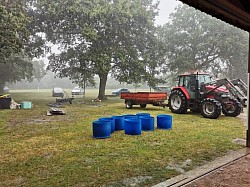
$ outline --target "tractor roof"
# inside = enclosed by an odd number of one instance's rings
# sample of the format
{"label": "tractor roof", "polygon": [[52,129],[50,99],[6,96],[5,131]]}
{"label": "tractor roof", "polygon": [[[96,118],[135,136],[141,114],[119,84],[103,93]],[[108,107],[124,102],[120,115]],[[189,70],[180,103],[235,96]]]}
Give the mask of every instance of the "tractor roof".
{"label": "tractor roof", "polygon": [[[190,73],[192,72],[188,72],[186,73],[181,74],[178,76],[184,76],[197,75],[197,72],[194,72]],[[210,74],[209,73],[199,72],[198,71],[198,75],[209,75],[210,77]]]}

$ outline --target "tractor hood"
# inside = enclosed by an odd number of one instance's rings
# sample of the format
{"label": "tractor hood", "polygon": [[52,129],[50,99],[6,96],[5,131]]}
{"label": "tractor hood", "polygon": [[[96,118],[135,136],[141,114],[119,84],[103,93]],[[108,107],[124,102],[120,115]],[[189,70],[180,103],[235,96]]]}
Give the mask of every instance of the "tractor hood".
{"label": "tractor hood", "polygon": [[217,86],[206,86],[206,90],[209,91],[215,88],[216,88],[215,91],[219,92],[223,92],[227,93],[230,92],[226,89],[221,87],[217,88],[215,87]]}

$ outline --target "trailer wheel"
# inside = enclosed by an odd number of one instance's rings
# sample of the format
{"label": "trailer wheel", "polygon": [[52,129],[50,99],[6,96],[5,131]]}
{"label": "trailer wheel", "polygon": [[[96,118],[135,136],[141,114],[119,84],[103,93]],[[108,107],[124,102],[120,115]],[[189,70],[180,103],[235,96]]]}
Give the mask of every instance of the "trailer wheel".
{"label": "trailer wheel", "polygon": [[226,103],[222,105],[222,113],[226,116],[236,117],[237,116],[240,114],[243,108],[239,101],[236,99],[230,99],[229,102]]}
{"label": "trailer wheel", "polygon": [[173,113],[182,114],[186,113],[187,111],[187,101],[186,97],[183,92],[178,90],[173,90],[175,91],[172,91],[169,97],[168,104],[169,102],[169,108]]}
{"label": "trailer wheel", "polygon": [[125,102],[126,106],[127,109],[131,109],[133,106],[131,101],[127,101]]}
{"label": "trailer wheel", "polygon": [[140,104],[140,108],[146,108],[147,104]]}
{"label": "trailer wheel", "polygon": [[203,101],[202,99],[201,106],[201,113],[203,117],[212,119],[216,119],[220,116],[222,108],[220,103],[214,99],[206,98]]}

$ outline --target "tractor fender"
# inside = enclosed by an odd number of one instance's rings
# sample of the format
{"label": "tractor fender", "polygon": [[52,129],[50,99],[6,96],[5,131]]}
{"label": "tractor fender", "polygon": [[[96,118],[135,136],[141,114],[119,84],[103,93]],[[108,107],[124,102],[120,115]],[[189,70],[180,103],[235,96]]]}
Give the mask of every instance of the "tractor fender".
{"label": "tractor fender", "polygon": [[188,101],[190,98],[190,96],[188,92],[184,87],[180,86],[176,87],[175,86],[172,90],[172,91],[175,90],[181,90],[183,92],[187,99]]}

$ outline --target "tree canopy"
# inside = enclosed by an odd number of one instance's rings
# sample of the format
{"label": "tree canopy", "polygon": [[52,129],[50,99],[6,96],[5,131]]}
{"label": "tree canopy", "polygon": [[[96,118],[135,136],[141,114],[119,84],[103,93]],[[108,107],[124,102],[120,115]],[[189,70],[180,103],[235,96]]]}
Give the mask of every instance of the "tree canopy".
{"label": "tree canopy", "polygon": [[4,63],[8,61],[8,58],[12,55],[20,52],[23,48],[23,46],[26,42],[28,38],[28,32],[27,27],[26,27],[29,21],[28,17],[25,14],[24,6],[23,5],[22,1],[19,1],[10,0],[6,1],[0,1],[0,63]]}
{"label": "tree canopy", "polygon": [[213,72],[215,74],[223,73],[224,76],[228,76],[230,78],[236,78],[236,76],[246,75],[247,57],[247,45],[248,47],[247,33],[239,29],[225,23],[190,7],[184,5],[178,7],[175,12],[170,15],[170,22],[166,24],[160,29],[161,37],[166,45],[166,55],[168,60],[166,69],[174,74],[186,72],[192,70],[201,70]]}
{"label": "tree canopy", "polygon": [[[0,89],[1,87],[2,89],[6,82],[12,83],[26,78],[30,78],[32,75],[32,64],[30,60],[24,56],[22,56],[15,54],[17,55],[12,55],[11,58],[10,56],[6,62],[1,64],[0,83]],[[1,88],[0,92],[0,94],[2,90]]]}
{"label": "tree canopy", "polygon": [[59,1],[39,0],[34,5],[36,8],[33,15],[39,29],[38,31],[45,33],[47,41],[60,46],[60,53],[54,53],[49,58],[50,62],[48,68],[56,73],[61,77],[68,76],[73,80],[80,83],[84,79],[88,84],[93,84],[93,75],[98,75],[100,79],[99,92],[98,98],[105,99],[105,88],[108,74],[110,74],[120,82],[135,83],[146,81],[151,84],[155,84],[158,80],[154,75],[158,71],[157,66],[161,63],[156,56],[159,52],[154,53],[154,57],[150,58],[153,52],[162,48],[156,37],[156,28],[154,24],[154,20],[158,10],[158,3],[153,4],[153,0],[135,0],[131,1],[123,0],[116,1],[112,0],[99,0],[95,1],[85,0],[71,0]]}
{"label": "tree canopy", "polygon": [[28,34],[27,25],[29,21],[28,17],[25,14],[24,5],[22,1],[18,2],[14,1],[0,1],[0,62],[1,66],[0,81],[0,91],[1,93],[6,82],[13,82],[30,75],[29,72],[29,67],[30,63],[23,59],[23,60],[20,59],[22,52],[22,48],[23,50],[25,44],[28,39]]}
{"label": "tree canopy", "polygon": [[[40,72],[45,69],[41,65],[41,63],[32,63],[32,56],[38,56],[42,54],[41,50],[43,46],[41,42],[39,43],[32,34],[34,29],[31,25],[31,19],[28,15],[27,1],[23,0],[16,1],[14,0],[4,0],[0,2],[0,62],[1,66],[0,81],[0,92],[2,92],[3,88],[6,83],[12,83],[18,81],[22,79],[27,79],[31,80],[33,73],[38,77],[38,71],[40,71],[38,79],[45,74]],[[33,70],[34,66],[36,68]],[[40,53],[36,52],[39,51]]]}
{"label": "tree canopy", "polygon": [[[156,27],[154,22],[158,12],[158,1],[152,0],[94,0],[52,0],[21,0],[17,1],[16,0],[0,1],[0,64],[4,63],[5,72],[11,71],[16,74],[0,74],[0,90],[6,82],[13,82],[23,79],[29,79],[33,77],[40,79],[44,74],[43,63],[39,62],[32,62],[33,57],[39,57],[47,52],[50,52],[48,69],[53,71],[59,77],[68,77],[75,83],[81,86],[95,85],[94,75],[98,75],[100,80],[98,97],[105,100],[105,91],[108,75],[112,75],[117,81],[137,85],[145,81],[151,88],[163,81],[160,76],[166,74],[177,74],[192,70],[203,70],[212,72],[217,75],[221,74],[230,78],[240,78],[246,81],[248,35],[247,33],[185,5],[179,6],[171,16],[169,22],[160,28]],[[58,51],[51,51],[51,46],[58,47]]]}

